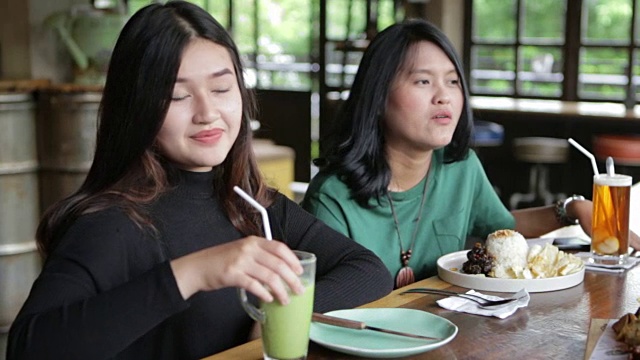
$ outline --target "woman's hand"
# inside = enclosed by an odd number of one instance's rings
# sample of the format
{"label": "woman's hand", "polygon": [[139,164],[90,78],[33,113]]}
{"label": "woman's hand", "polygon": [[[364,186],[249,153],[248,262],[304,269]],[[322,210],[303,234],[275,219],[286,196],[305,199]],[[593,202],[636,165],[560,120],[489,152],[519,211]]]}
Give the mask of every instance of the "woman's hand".
{"label": "woman's hand", "polygon": [[631,231],[630,230],[629,239],[629,246],[631,247],[636,251],[640,251],[640,236],[638,236],[635,232]]}
{"label": "woman's hand", "polygon": [[[567,215],[578,220],[583,230],[587,235],[591,236],[592,228],[593,205],[591,201],[587,200],[582,201],[573,201],[567,205]],[[629,237],[629,246],[636,250],[636,251],[640,250],[640,238],[637,234],[630,230]]]}
{"label": "woman's hand", "polygon": [[566,210],[567,214],[570,218],[577,219],[582,229],[587,235],[591,236],[592,228],[593,205],[590,200],[576,200],[570,202],[567,206]]}
{"label": "woman's hand", "polygon": [[296,256],[284,243],[277,241],[271,241],[255,236],[250,236],[245,238],[221,245],[215,246],[192,253],[172,261],[171,266],[182,296],[186,299],[198,291],[209,291],[229,287],[240,287],[252,293],[262,300],[268,302],[276,299],[283,304],[288,304],[289,300],[285,284],[297,294],[301,294],[304,289],[298,277],[302,272],[302,268]]}

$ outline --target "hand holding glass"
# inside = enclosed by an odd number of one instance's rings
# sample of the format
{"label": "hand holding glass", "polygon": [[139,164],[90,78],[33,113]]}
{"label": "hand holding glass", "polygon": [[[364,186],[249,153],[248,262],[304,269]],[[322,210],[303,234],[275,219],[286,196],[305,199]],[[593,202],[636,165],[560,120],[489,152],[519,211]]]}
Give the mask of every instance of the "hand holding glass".
{"label": "hand holding glass", "polygon": [[300,296],[289,290],[290,303],[286,306],[275,300],[268,302],[260,302],[260,309],[249,303],[244,289],[239,289],[239,295],[244,309],[252,318],[261,324],[264,359],[282,360],[289,359],[306,359],[308,349],[310,324],[312,315],[315,285],[316,259],[314,254],[306,252],[293,250],[300,261],[304,271],[299,277],[301,282],[305,289]]}

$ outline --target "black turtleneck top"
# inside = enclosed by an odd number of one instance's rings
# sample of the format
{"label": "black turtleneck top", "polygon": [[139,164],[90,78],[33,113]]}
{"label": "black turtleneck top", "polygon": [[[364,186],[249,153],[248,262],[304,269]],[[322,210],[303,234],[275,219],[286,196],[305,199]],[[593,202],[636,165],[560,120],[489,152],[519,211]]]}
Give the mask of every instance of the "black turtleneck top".
{"label": "black turtleneck top", "polygon": [[[179,176],[178,185],[147,208],[159,234],[159,238],[140,228],[122,211],[116,208],[81,216],[68,230],[47,260],[26,301],[10,330],[7,359],[198,359],[246,342],[253,322],[243,311],[234,288],[198,293],[185,301],[180,294],[168,261],[201,249],[233,241],[243,237],[230,223],[213,191],[213,173],[195,173],[182,171]],[[277,199],[268,209],[273,238],[285,242],[290,248],[314,252],[317,257],[317,279],[314,311],[320,312],[357,306],[385,295],[392,289],[392,279],[383,264],[373,253],[328,227],[279,193]]]}

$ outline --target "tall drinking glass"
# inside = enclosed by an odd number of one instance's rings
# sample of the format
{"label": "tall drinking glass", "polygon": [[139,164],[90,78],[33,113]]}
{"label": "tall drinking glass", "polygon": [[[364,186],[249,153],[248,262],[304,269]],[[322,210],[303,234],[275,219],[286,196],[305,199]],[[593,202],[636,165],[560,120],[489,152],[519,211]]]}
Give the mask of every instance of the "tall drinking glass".
{"label": "tall drinking glass", "polygon": [[632,183],[632,176],[617,174],[610,175],[605,174],[594,175],[593,186],[593,218],[592,225],[591,262],[614,264],[624,263],[627,257],[629,242],[630,191]]}
{"label": "tall drinking glass", "polygon": [[316,258],[314,254],[306,252],[294,250],[303,268],[303,272],[299,277],[306,291],[299,295],[289,291],[290,303],[282,306],[277,300],[270,302],[261,302],[258,309],[248,301],[245,289],[239,289],[239,295],[244,309],[253,319],[261,323],[262,340],[264,359],[273,360],[281,360],[306,359],[308,347],[310,326],[313,308],[315,284]]}

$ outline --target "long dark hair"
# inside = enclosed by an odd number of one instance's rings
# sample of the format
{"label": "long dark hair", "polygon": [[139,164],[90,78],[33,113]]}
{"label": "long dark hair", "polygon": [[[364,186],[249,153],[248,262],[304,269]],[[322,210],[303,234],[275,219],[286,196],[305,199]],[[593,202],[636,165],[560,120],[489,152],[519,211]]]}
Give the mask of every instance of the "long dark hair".
{"label": "long dark hair", "polygon": [[80,215],[115,206],[122,208],[137,225],[154,231],[154,227],[141,205],[149,203],[169,187],[170,168],[160,154],[155,151],[154,143],[168,110],[183,51],[187,44],[195,38],[207,39],[226,48],[233,62],[243,102],[242,121],[238,136],[225,161],[214,169],[215,179],[213,186],[234,226],[245,234],[260,234],[260,216],[243,200],[232,191],[233,186],[238,185],[266,206],[270,205],[273,195],[261,178],[252,150],[252,137],[249,122],[256,112],[256,102],[253,94],[244,84],[242,63],[236,46],[227,31],[207,12],[195,5],[182,1],[172,1],[164,5],[154,4],[145,7],[132,16],[123,29],[114,48],[108,71],[99,112],[99,122],[94,159],[85,181],[75,193],[55,204],[46,211],[37,231],[36,237],[40,251],[45,256],[51,252],[62,235]]}
{"label": "long dark hair", "polygon": [[384,148],[385,141],[381,121],[381,114],[385,113],[387,99],[390,86],[402,68],[413,44],[423,41],[429,41],[439,46],[453,63],[459,76],[464,98],[463,110],[450,144],[445,147],[445,162],[450,163],[466,158],[469,149],[473,127],[471,108],[468,103],[469,96],[462,66],[453,46],[444,34],[436,27],[427,21],[415,19],[393,25],[380,32],[372,41],[366,50],[361,61],[348,98],[342,106],[337,118],[337,129],[329,136],[326,156],[317,162],[325,171],[338,174],[350,189],[353,197],[361,206],[367,206],[369,199],[384,196],[391,178],[391,171],[385,157]]}

